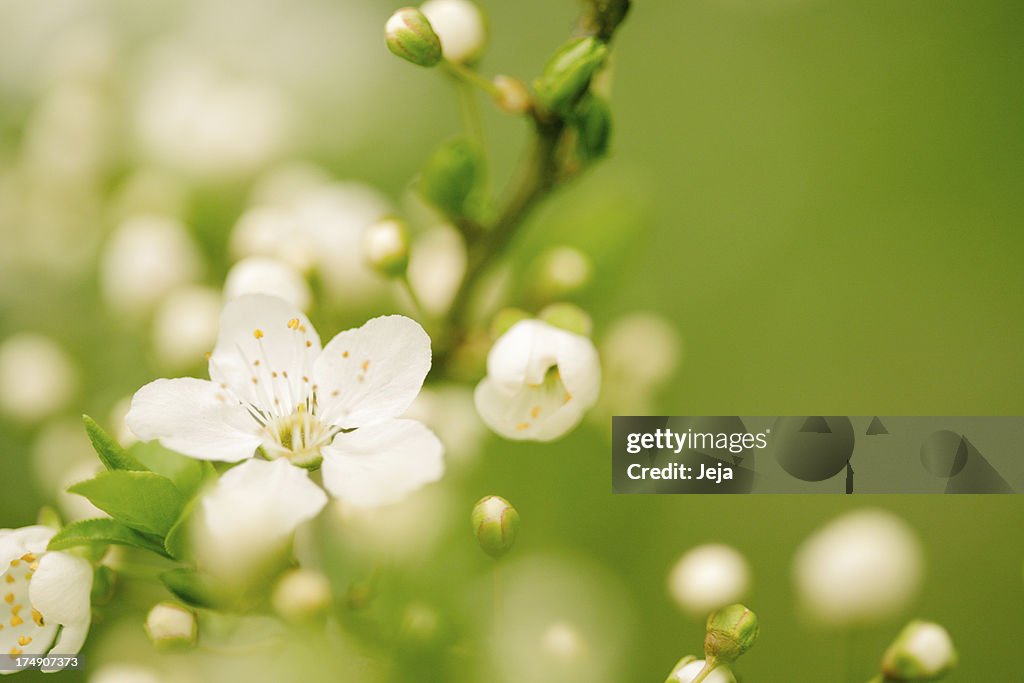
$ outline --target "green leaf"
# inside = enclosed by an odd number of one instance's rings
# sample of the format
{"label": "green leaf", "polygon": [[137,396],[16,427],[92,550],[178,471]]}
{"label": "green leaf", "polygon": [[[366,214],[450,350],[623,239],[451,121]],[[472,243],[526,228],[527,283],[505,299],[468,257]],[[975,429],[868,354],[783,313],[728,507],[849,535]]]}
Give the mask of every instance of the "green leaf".
{"label": "green leaf", "polygon": [[197,497],[188,502],[177,520],[168,532],[164,540],[164,547],[167,553],[172,557],[179,560],[185,560],[190,559],[190,539],[189,534],[191,526],[192,513],[199,498]]}
{"label": "green leaf", "polygon": [[83,421],[88,437],[101,461],[108,470],[146,471],[146,467],[131,456],[88,415],[83,415]]}
{"label": "green leaf", "polygon": [[49,550],[63,550],[74,547],[116,544],[141,548],[166,556],[168,555],[158,540],[136,531],[113,519],[102,518],[78,521],[68,525],[52,537],[48,545]]}
{"label": "green leaf", "polygon": [[187,499],[195,494],[207,477],[215,477],[215,471],[211,463],[188,457],[164,447],[157,441],[134,443],[127,451],[128,455],[142,464],[144,468],[161,475],[170,480]]}
{"label": "green leaf", "polygon": [[457,219],[469,216],[474,212],[475,195],[483,174],[483,160],[480,150],[472,143],[464,138],[455,138],[444,143],[437,149],[424,166],[418,185],[419,192],[424,199],[450,218]]}
{"label": "green leaf", "polygon": [[159,576],[165,586],[178,598],[188,605],[197,608],[217,609],[225,604],[222,598],[223,593],[212,579],[191,569],[179,568],[164,572]]}
{"label": "green leaf", "polygon": [[127,471],[111,471],[102,473],[95,478],[71,486],[67,491],[86,497],[97,507],[128,526],[140,531],[152,533],[163,537],[179,517],[187,500],[170,479],[152,472]]}

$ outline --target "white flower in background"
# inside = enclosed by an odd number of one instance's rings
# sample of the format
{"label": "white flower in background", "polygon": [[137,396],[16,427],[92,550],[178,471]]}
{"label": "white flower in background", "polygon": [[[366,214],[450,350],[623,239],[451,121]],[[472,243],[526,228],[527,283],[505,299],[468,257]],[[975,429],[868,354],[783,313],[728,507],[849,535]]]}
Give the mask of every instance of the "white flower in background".
{"label": "white flower in background", "polygon": [[749,590],[750,578],[750,567],[743,555],[731,547],[723,544],[710,544],[695,547],[683,555],[673,567],[668,578],[669,591],[678,606],[695,617],[702,618],[720,608],[740,601]]}
{"label": "white flower in background", "polygon": [[155,647],[159,649],[169,649],[177,647],[187,647],[195,644],[198,633],[198,622],[194,612],[181,605],[170,602],[161,602],[154,606],[147,615],[144,625],[145,632]]}
{"label": "white flower in background", "polygon": [[157,671],[141,666],[130,664],[116,663],[118,664],[105,664],[89,677],[89,683],[161,683],[162,679]]}
{"label": "white flower in background", "polygon": [[846,626],[876,622],[898,614],[907,607],[919,589],[922,573],[922,554],[919,542],[912,529],[900,518],[884,510],[866,509],[845,514],[834,520],[805,540],[796,555],[794,563],[794,578],[801,601],[809,614],[820,621],[839,626]]}
{"label": "white flower in background", "polygon": [[202,177],[236,176],[251,173],[270,161],[283,149],[290,135],[291,117],[287,100],[279,90],[264,82],[226,76],[201,63],[172,58],[172,62],[159,65],[147,78],[137,106],[136,117],[137,134],[144,152],[155,161],[177,170]]}
{"label": "white flower in background", "polygon": [[[686,664],[678,670],[673,672],[669,677],[667,683],[691,683],[703,669],[705,665],[705,660],[696,660]],[[730,670],[726,667],[719,667],[713,670],[707,677],[703,679],[704,683],[736,683],[736,679]]]}
{"label": "white flower in background", "polygon": [[478,385],[475,392],[475,404],[485,423],[497,433],[509,439],[547,441],[555,439],[572,430],[597,399],[600,385],[601,367],[596,350],[590,340],[585,337],[567,332],[537,320],[524,320],[514,325],[492,347],[487,360],[487,375]]}
{"label": "white flower in background", "polygon": [[430,366],[430,340],[418,323],[399,315],[371,319],[361,327],[340,333],[322,350],[319,337],[306,316],[279,299],[263,295],[244,295],[225,304],[218,341],[209,361],[210,381],[189,378],[156,380],[136,392],[126,421],[139,439],[159,439],[164,446],[198,459],[236,461],[252,457],[258,449],[269,459],[283,459],[297,465],[314,466],[322,460],[324,485],[335,497],[358,506],[377,506],[397,501],[415,489],[440,478],[443,471],[443,447],[434,434],[418,421],[397,419],[417,396]]}
{"label": "white flower in background", "polygon": [[548,300],[556,300],[579,291],[590,283],[593,273],[593,266],[589,257],[578,249],[568,246],[560,246],[549,249],[539,257],[536,267],[536,290]]}
{"label": "white flower in background", "polygon": [[224,284],[224,298],[230,300],[246,294],[265,294],[278,297],[294,307],[304,311],[308,310],[311,303],[312,295],[308,284],[301,274],[285,262],[276,259],[264,257],[250,257],[236,263],[229,271]]}
{"label": "white flower in background", "polygon": [[456,229],[450,226],[440,226],[429,230],[418,237],[411,253],[407,274],[413,288],[427,312],[433,315],[439,315],[446,312],[463,278],[467,262],[466,248],[462,238]]}
{"label": "white flower in background", "polygon": [[479,7],[468,0],[428,0],[420,6],[420,10],[428,19],[434,31],[441,40],[443,57],[449,61],[460,63],[472,61],[479,57],[486,45],[487,37],[486,21]]}
{"label": "white flower in background", "polygon": [[78,382],[77,372],[71,360],[60,346],[48,337],[36,333],[22,332],[9,337],[0,344],[0,411],[20,421],[31,422],[47,416],[63,409],[76,391]]}
{"label": "white flower in background", "polygon": [[170,291],[197,278],[201,269],[201,257],[185,226],[179,220],[153,214],[136,216],[125,221],[111,235],[100,261],[100,283],[103,296],[108,305],[116,311],[132,314],[140,314],[149,311]]}
{"label": "white flower in background", "polygon": [[47,423],[41,430],[32,445],[31,462],[34,482],[45,499],[53,501],[66,522],[108,516],[95,506],[87,498],[66,492],[71,485],[94,477],[102,468],[83,429],[81,419],[67,418]]}
{"label": "white flower in background", "polygon": [[315,258],[312,246],[306,236],[300,232],[298,219],[291,210],[282,207],[261,205],[249,209],[239,218],[230,236],[229,250],[234,258],[243,259],[250,257],[275,258],[304,273],[312,268]]}
{"label": "white flower in background", "polygon": [[271,598],[271,602],[276,613],[288,621],[299,622],[321,615],[329,608],[332,598],[330,580],[321,572],[301,568],[290,571],[280,578],[274,588]]}
{"label": "white flower in background", "polygon": [[635,312],[616,320],[607,331],[599,343],[604,373],[604,381],[598,413],[607,425],[611,423],[605,417],[620,414],[645,414],[653,411],[651,404],[656,389],[673,375],[678,368],[682,354],[682,341],[677,331],[662,316],[647,312]]}
{"label": "white flower in background", "polygon": [[472,390],[459,384],[447,383],[423,388],[415,401],[402,417],[421,421],[437,434],[445,447],[446,459],[449,463],[453,460],[468,462],[475,459],[488,432],[475,409]]}
{"label": "white flower in background", "polygon": [[570,665],[587,656],[588,652],[588,645],[578,630],[572,625],[564,621],[556,621],[544,630],[541,639],[541,648],[544,654],[565,663]]}
{"label": "white flower in background", "polygon": [[327,502],[327,496],[310,480],[306,470],[292,466],[285,460],[267,461],[253,459],[229,470],[200,498],[198,510],[192,522],[192,544],[200,567],[217,577],[241,581],[258,576],[268,563],[273,563],[286,551],[294,533],[300,525],[316,517]]}
{"label": "white flower in background", "polygon": [[[130,409],[131,401],[132,396],[125,396],[118,400],[111,409],[109,419],[109,423],[113,428],[113,433],[118,443],[125,447],[127,447],[137,442],[138,438],[128,427],[126,420],[127,415]],[[79,423],[77,431],[81,432],[81,426]]]}
{"label": "white flower in background", "polygon": [[216,341],[219,316],[222,304],[220,293],[208,287],[186,286],[173,291],[162,301],[155,313],[152,326],[153,345],[156,356],[166,367],[177,369],[196,366]]}
{"label": "white flower in background", "polygon": [[0,606],[0,655],[76,654],[82,646],[87,636],[91,620],[90,595],[93,576],[92,567],[86,560],[65,552],[47,551],[46,546],[56,531],[46,526],[30,526],[17,529],[0,529],[0,592],[3,596]]}

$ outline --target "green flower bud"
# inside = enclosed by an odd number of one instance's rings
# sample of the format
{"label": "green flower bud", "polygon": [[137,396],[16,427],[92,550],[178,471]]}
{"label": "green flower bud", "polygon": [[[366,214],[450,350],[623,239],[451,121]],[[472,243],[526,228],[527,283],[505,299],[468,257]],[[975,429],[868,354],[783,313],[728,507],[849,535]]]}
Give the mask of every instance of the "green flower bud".
{"label": "green flower bud", "polygon": [[537,101],[547,110],[563,115],[568,115],[572,106],[585,92],[593,75],[603,65],[608,53],[607,45],[593,37],[586,37],[571,41],[558,50],[547,63],[542,74],[534,83]]}
{"label": "green flower bud", "polygon": [[272,604],[276,612],[287,621],[300,622],[312,619],[324,613],[331,604],[332,595],[329,581],[321,572],[303,569],[295,569],[285,574],[275,585],[272,595]]}
{"label": "green flower bud", "polygon": [[490,328],[490,335],[494,341],[502,336],[518,322],[531,318],[530,314],[521,309],[512,307],[500,309],[492,320]]}
{"label": "green flower bud", "polygon": [[404,222],[396,218],[386,218],[367,228],[363,234],[362,243],[364,258],[371,267],[382,274],[394,277],[400,276],[405,273],[409,259],[409,241],[407,228]]}
{"label": "green flower bud", "polygon": [[940,625],[934,623],[921,621],[912,621],[900,633],[884,655],[882,666],[882,672],[887,678],[896,681],[927,681],[936,680],[955,667],[958,661],[958,656],[948,631]]}
{"label": "green flower bud", "polygon": [[516,540],[520,523],[520,517],[515,508],[505,499],[497,496],[487,496],[478,501],[473,509],[471,517],[473,528],[479,543],[483,550],[492,557],[497,559],[505,555],[511,548]]}
{"label": "green flower bud", "polygon": [[480,151],[474,144],[463,138],[455,138],[444,143],[438,148],[424,166],[418,185],[419,192],[425,200],[450,218],[457,219],[472,214],[473,196],[482,175],[483,163]]}
{"label": "green flower bud", "polygon": [[437,64],[442,59],[442,49],[440,40],[426,17],[420,10],[413,8],[398,9],[388,20],[385,29],[386,45],[392,53],[418,66],[431,67]]}
{"label": "green flower bud", "polygon": [[584,98],[576,109],[572,121],[578,135],[578,148],[581,159],[587,161],[600,159],[607,155],[612,133],[612,122],[610,109],[605,99],[592,95]]}
{"label": "green flower bud", "polygon": [[730,663],[751,648],[760,631],[756,614],[742,604],[734,604],[714,612],[708,617],[704,645],[705,657],[710,660]]}
{"label": "green flower bud", "polygon": [[531,96],[525,84],[517,78],[498,74],[492,81],[498,91],[497,103],[504,111],[514,114],[521,114],[529,110],[531,103]]}
{"label": "green flower bud", "polygon": [[147,615],[144,627],[147,635],[156,648],[163,650],[191,648],[196,643],[198,627],[196,617],[194,612],[180,605],[169,602],[162,602],[154,606]]}
{"label": "green flower bud", "polygon": [[565,302],[548,305],[540,313],[538,318],[552,325],[581,336],[590,336],[593,326],[591,317],[577,305],[570,303]]}

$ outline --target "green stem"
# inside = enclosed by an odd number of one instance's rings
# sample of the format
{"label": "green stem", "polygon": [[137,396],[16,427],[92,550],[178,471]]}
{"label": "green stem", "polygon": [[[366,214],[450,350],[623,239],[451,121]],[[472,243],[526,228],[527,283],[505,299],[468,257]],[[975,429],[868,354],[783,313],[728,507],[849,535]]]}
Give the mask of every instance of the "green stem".
{"label": "green stem", "polygon": [[718,666],[718,662],[711,659],[706,660],[705,665],[695,678],[693,678],[691,683],[700,683],[706,679],[713,671]]}
{"label": "green stem", "polygon": [[399,283],[408,296],[415,312],[419,318],[425,322],[428,316],[426,310],[412,285],[407,272],[403,272],[398,279]]}
{"label": "green stem", "polygon": [[479,88],[489,96],[496,99],[501,97],[501,92],[494,83],[474,70],[467,67],[461,64],[445,60],[441,63],[445,71],[457,79],[472,86]]}

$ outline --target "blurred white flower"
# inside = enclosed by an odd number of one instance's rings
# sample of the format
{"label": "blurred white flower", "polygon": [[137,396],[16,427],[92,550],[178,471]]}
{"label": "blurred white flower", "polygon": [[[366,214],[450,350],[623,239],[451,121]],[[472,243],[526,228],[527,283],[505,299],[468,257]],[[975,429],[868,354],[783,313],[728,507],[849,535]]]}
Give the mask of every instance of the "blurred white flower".
{"label": "blurred white flower", "polygon": [[60,346],[50,338],[37,333],[21,332],[8,337],[0,345],[0,411],[20,421],[31,422],[55,413],[63,409],[76,391],[78,382],[77,371],[71,360]]}
{"label": "blurred white flower", "polygon": [[669,591],[678,606],[695,617],[704,618],[710,613],[720,608],[740,601],[750,588],[750,568],[744,556],[732,547],[722,544],[709,544],[695,547],[684,554],[673,567],[668,578]]}
{"label": "blurred white flower", "polygon": [[443,314],[449,307],[463,277],[466,267],[466,250],[462,238],[455,228],[446,225],[433,228],[419,236],[413,246],[408,267],[408,277],[413,288],[427,312],[433,315]]}
{"label": "blurred white flower", "polygon": [[315,256],[310,240],[300,229],[297,216],[290,210],[284,207],[259,205],[249,209],[240,217],[231,234],[229,248],[233,257],[240,260],[249,257],[277,258],[302,273],[313,267]]}
{"label": "blurred white flower", "polygon": [[865,509],[845,514],[811,535],[798,550],[794,562],[794,579],[801,602],[809,615],[822,622],[840,626],[847,626],[877,622],[898,614],[907,608],[919,589],[923,566],[922,553],[918,539],[906,522],[889,512],[877,509]]}
{"label": "blurred white flower", "polygon": [[153,161],[199,177],[228,177],[252,173],[273,159],[284,147],[290,135],[291,117],[287,100],[282,93],[268,83],[226,76],[201,63],[172,59],[170,63],[160,64],[147,78],[136,110],[136,128],[143,150]]}
{"label": "blurred white flower", "polygon": [[446,460],[456,460],[468,462],[475,458],[487,434],[487,427],[481,420],[474,405],[472,390],[461,385],[450,383],[440,385],[435,383],[423,389],[403,417],[423,422],[437,434],[445,448]]}
{"label": "blurred white flower", "polygon": [[48,423],[43,427],[32,446],[32,465],[33,479],[44,498],[55,503],[65,522],[108,516],[83,496],[68,493],[66,489],[71,485],[94,477],[102,467],[95,455],[79,419],[68,418]]}
{"label": "blurred white flower", "polygon": [[198,623],[195,613],[181,605],[169,602],[162,602],[154,606],[147,615],[144,625],[145,632],[154,646],[160,649],[182,646],[195,645],[198,629]]}
{"label": "blurred white flower", "polygon": [[[703,669],[705,665],[705,660],[697,660],[686,664],[678,670],[673,672],[665,683],[691,683]],[[703,679],[704,683],[736,683],[736,680],[731,671],[726,667],[716,667],[707,677]]]}
{"label": "blurred white flower", "polygon": [[421,5],[420,10],[428,19],[435,32],[441,40],[443,57],[452,62],[462,63],[475,60],[483,51],[486,45],[487,37],[486,21],[479,7],[469,0],[428,0]]}
{"label": "blurred white flower", "polygon": [[540,256],[536,266],[537,271],[535,286],[546,300],[558,299],[579,291],[591,281],[593,266],[588,256],[576,248],[568,246],[560,246],[549,249]]}
{"label": "blurred white flower", "polygon": [[314,518],[327,503],[327,496],[312,482],[304,469],[292,466],[285,460],[268,461],[252,459],[233,468],[220,477],[212,489],[202,494],[192,525],[192,544],[200,567],[215,577],[237,581],[242,585],[277,561],[286,550],[296,529],[303,523]]}
{"label": "blurred white flower", "polygon": [[298,622],[320,615],[330,606],[332,598],[331,586],[327,577],[321,572],[301,568],[290,571],[280,578],[274,588],[271,598],[271,602],[277,614],[289,621]]}
{"label": "blurred white flower", "polygon": [[556,621],[544,630],[541,641],[542,652],[547,655],[570,666],[588,655],[588,645],[579,632],[574,626],[564,621]]}
{"label": "blurred white flower", "polygon": [[17,529],[0,529],[0,592],[5,597],[0,604],[0,621],[5,626],[0,632],[0,653],[14,655],[76,654],[82,646],[88,633],[91,619],[90,598],[93,575],[92,567],[86,560],[69,553],[47,550],[47,545],[56,531],[46,526],[30,526]]}
{"label": "blurred white flower", "polygon": [[125,396],[118,400],[111,409],[109,422],[112,427],[112,432],[115,438],[122,446],[127,447],[138,441],[136,435],[131,431],[126,422],[126,417],[130,409],[131,401],[131,396]]}
{"label": "blurred white flower", "polygon": [[301,274],[292,267],[284,262],[276,259],[263,257],[249,257],[238,262],[228,272],[224,286],[224,297],[228,300],[247,294],[265,294],[278,297],[294,307],[304,311],[308,310],[313,298],[308,284]]}
{"label": "blurred white flower", "polygon": [[125,220],[112,234],[102,256],[100,266],[100,283],[105,302],[116,311],[131,314],[140,314],[149,311],[170,291],[197,278],[201,269],[201,257],[185,226],[175,219],[156,215],[141,215]]}
{"label": "blurred white flower", "polygon": [[188,368],[198,364],[213,346],[217,335],[218,321],[222,303],[220,294],[213,289],[196,286],[185,286],[170,293],[159,305],[153,319],[153,343],[156,356],[167,367],[174,369]]}
{"label": "blurred white flower", "polygon": [[420,422],[398,419],[415,398],[430,367],[430,340],[418,323],[399,315],[374,318],[359,328],[339,333],[323,350],[315,330],[304,315],[280,299],[263,295],[247,295],[228,301],[222,314],[219,338],[208,364],[212,382],[190,378],[156,380],[137,391],[126,419],[132,431],[142,439],[159,439],[166,447],[199,459],[236,461],[252,457],[258,448],[268,459],[282,458],[296,465],[315,466],[322,458],[324,485],[334,496],[357,506],[374,506],[395,502],[415,489],[440,478],[443,471],[443,447],[435,435]]}
{"label": "blurred white flower", "polygon": [[478,385],[475,392],[475,404],[485,423],[498,434],[514,440],[551,441],[571,431],[597,399],[600,385],[601,371],[598,355],[591,341],[585,337],[567,332],[537,320],[524,320],[512,326],[492,347],[487,360],[487,375]]}
{"label": "blurred white flower", "polygon": [[682,353],[682,341],[677,331],[660,315],[646,312],[634,312],[616,320],[605,334],[599,345],[604,371],[604,383],[598,413],[603,417],[619,414],[644,414],[652,411],[651,403],[654,391],[674,374],[678,367]]}
{"label": "blurred white flower", "polygon": [[104,664],[89,677],[89,683],[161,683],[162,679],[155,670],[138,665],[117,663],[118,664]]}

